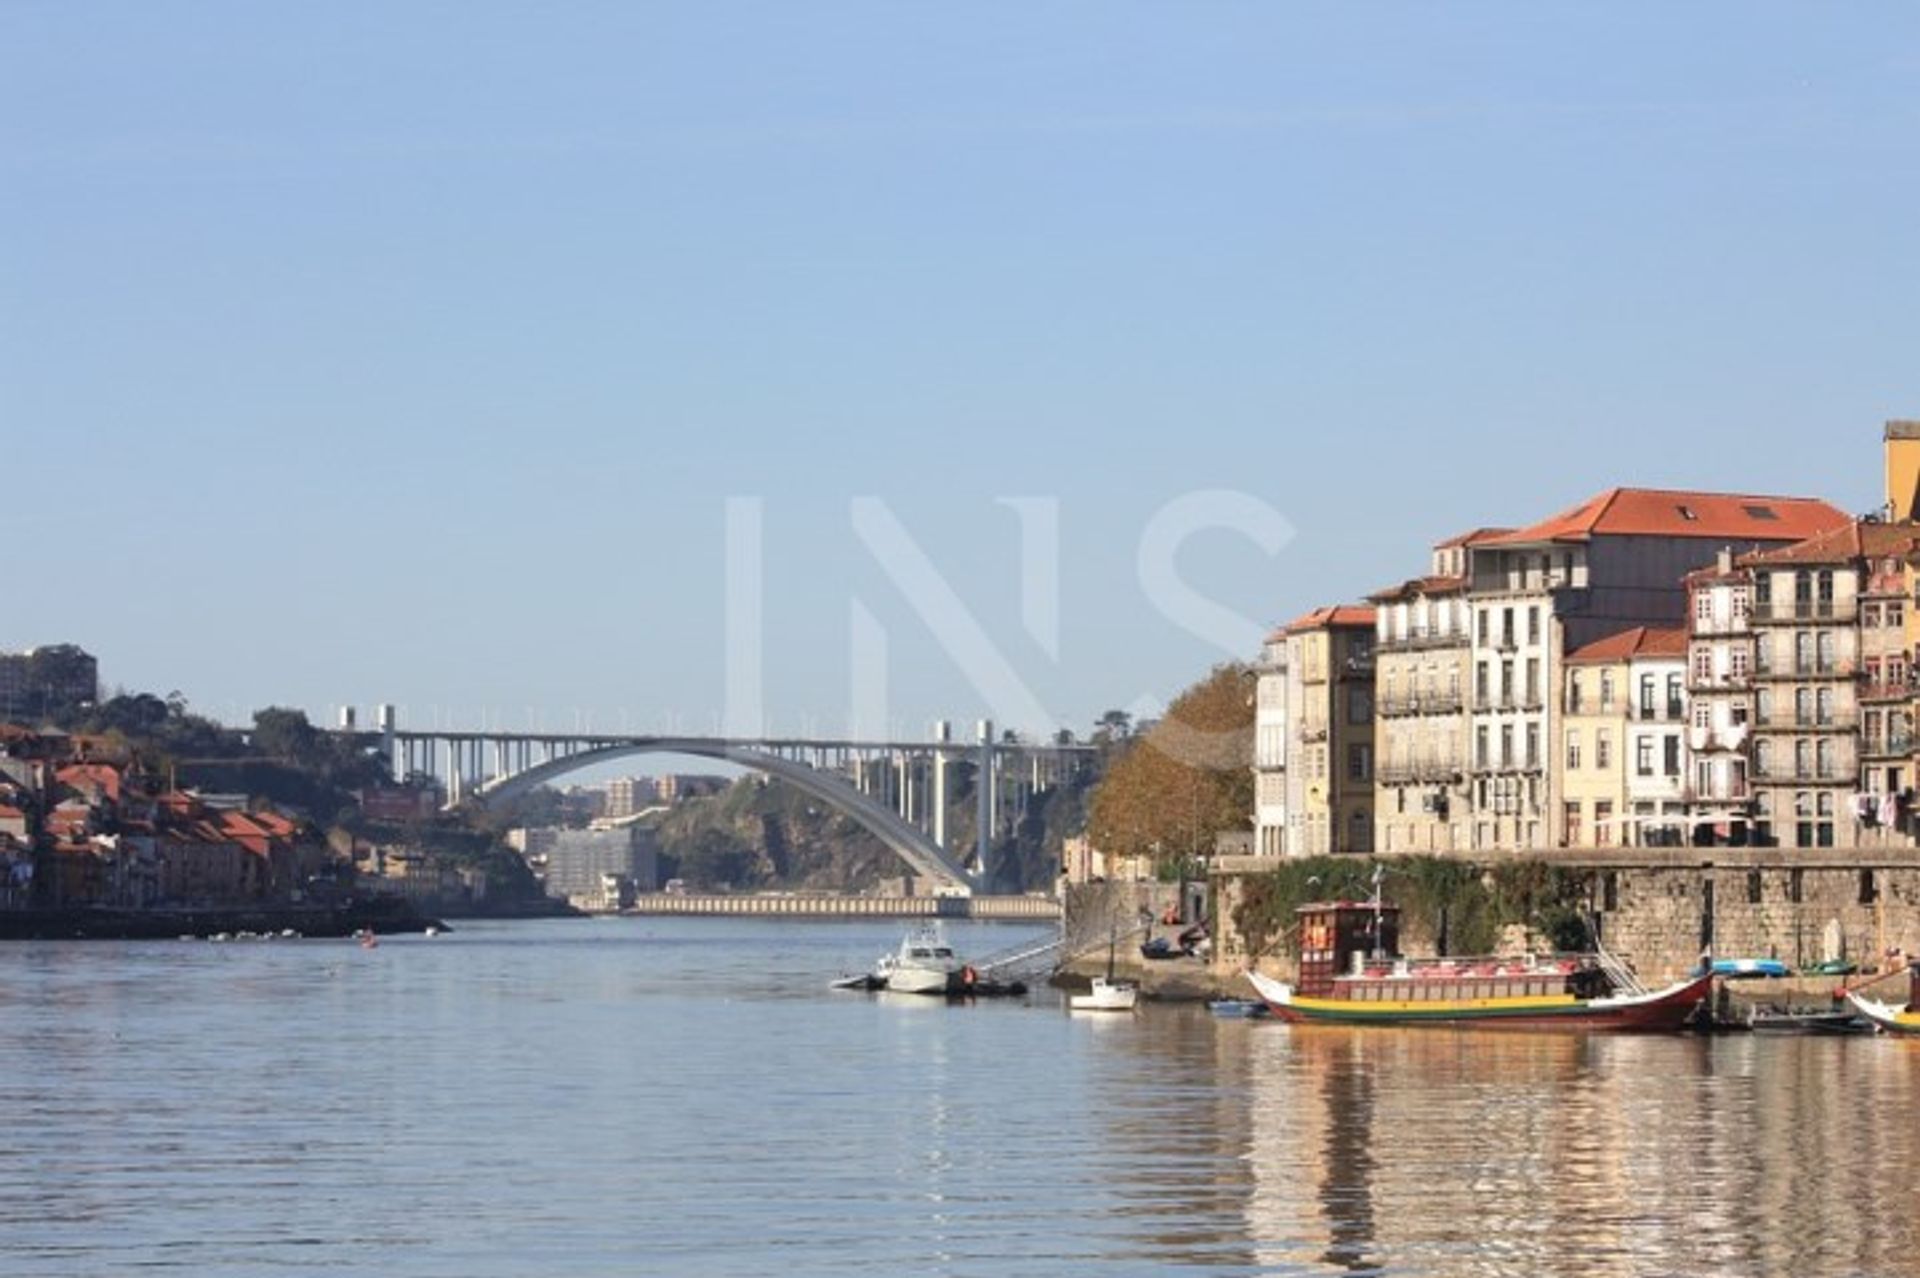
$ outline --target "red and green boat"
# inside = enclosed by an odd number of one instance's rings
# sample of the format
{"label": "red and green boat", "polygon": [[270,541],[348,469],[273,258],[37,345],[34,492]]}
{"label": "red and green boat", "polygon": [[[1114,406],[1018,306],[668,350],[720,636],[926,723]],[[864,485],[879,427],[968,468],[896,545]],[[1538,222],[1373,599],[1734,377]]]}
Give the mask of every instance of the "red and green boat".
{"label": "red and green boat", "polygon": [[1683,1028],[1709,996],[1714,978],[1709,971],[1659,989],[1644,989],[1626,968],[1606,953],[1517,957],[1408,959],[1397,955],[1398,908],[1387,904],[1343,901],[1307,905],[1299,908],[1300,976],[1296,985],[1248,972],[1254,988],[1276,1017],[1292,1022],[1397,1025],[1469,1024],[1494,1028],[1667,1031]]}

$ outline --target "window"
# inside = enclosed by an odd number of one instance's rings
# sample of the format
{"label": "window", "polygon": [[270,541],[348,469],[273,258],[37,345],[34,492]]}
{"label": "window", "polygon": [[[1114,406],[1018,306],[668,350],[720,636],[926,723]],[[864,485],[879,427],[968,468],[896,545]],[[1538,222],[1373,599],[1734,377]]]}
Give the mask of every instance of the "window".
{"label": "window", "polygon": [[1812,775],[1812,743],[1803,739],[1794,742],[1794,758],[1796,777],[1800,779],[1810,779]]}
{"label": "window", "polygon": [[1348,754],[1348,779],[1357,782],[1365,782],[1371,779],[1371,747],[1363,744],[1349,745]]}
{"label": "window", "polygon": [[1757,521],[1776,521],[1778,517],[1777,513],[1770,507],[1763,505],[1744,505],[1742,508],[1744,512]]}
{"label": "window", "polygon": [[1637,774],[1644,777],[1653,776],[1654,740],[1650,735],[1642,734],[1637,737],[1635,742],[1636,770]]}
{"label": "window", "polygon": [[1487,662],[1481,661],[1475,666],[1475,692],[1476,702],[1482,706],[1486,706],[1490,700],[1489,683],[1489,667]]}
{"label": "window", "polygon": [[1581,732],[1576,729],[1568,729],[1566,736],[1566,768],[1570,771],[1579,771],[1581,764]]}
{"label": "window", "polygon": [[1880,609],[1878,604],[1870,602],[1862,605],[1861,618],[1863,626],[1870,628],[1878,628],[1880,624]]}
{"label": "window", "polygon": [[1538,606],[1530,606],[1527,611],[1527,635],[1529,644],[1537,644],[1540,640],[1540,610]]}
{"label": "window", "polygon": [[1665,776],[1677,778],[1681,772],[1681,742],[1679,736],[1669,735],[1663,741],[1663,772]]}
{"label": "window", "polygon": [[1694,614],[1697,630],[1710,628],[1713,614],[1713,603],[1711,591],[1702,588],[1694,596]]}
{"label": "window", "polygon": [[1604,713],[1612,710],[1614,701],[1614,687],[1613,672],[1609,670],[1602,670],[1600,676],[1600,710]]}
{"label": "window", "polygon": [[1489,767],[1489,729],[1483,725],[1477,727],[1475,731],[1475,767],[1483,769]]}
{"label": "window", "polygon": [[1564,804],[1564,819],[1567,845],[1577,847],[1582,846],[1582,804],[1578,801],[1569,801]]}
{"label": "window", "polygon": [[1737,623],[1745,621],[1749,615],[1749,599],[1747,593],[1743,588],[1735,587],[1730,593],[1731,614],[1733,621]]}
{"label": "window", "polygon": [[1707,685],[1711,683],[1713,674],[1713,653],[1710,645],[1700,644],[1692,649],[1692,669],[1695,685]]}
{"label": "window", "polygon": [[1829,672],[1835,669],[1836,637],[1834,631],[1824,630],[1818,633],[1816,646],[1818,669],[1822,672]]}
{"label": "window", "polygon": [[1831,725],[1834,721],[1834,695],[1832,689],[1823,687],[1817,690],[1815,699],[1816,713],[1816,722],[1821,725]]}
{"label": "window", "polygon": [[1528,657],[1525,670],[1525,700],[1527,705],[1536,706],[1540,704],[1540,659]]}
{"label": "window", "polygon": [[1748,904],[1761,904],[1763,894],[1762,887],[1762,873],[1758,870],[1751,870],[1747,872],[1746,895]]}
{"label": "window", "polygon": [[1595,745],[1595,767],[1604,770],[1611,766],[1612,741],[1611,729],[1601,728],[1596,730]]}
{"label": "window", "polygon": [[[1835,742],[1829,738],[1823,738],[1816,743],[1815,751],[1816,765],[1819,778],[1830,779],[1837,775],[1835,763]],[[1830,800],[1831,796],[1823,793],[1822,799]]]}
{"label": "window", "polygon": [[1510,648],[1516,646],[1515,621],[1515,610],[1511,607],[1502,608],[1502,625],[1501,640],[1502,646]]}
{"label": "window", "polygon": [[1813,702],[1811,689],[1803,686],[1795,689],[1794,694],[1795,717],[1796,725],[1807,726],[1812,723],[1812,710]]}
{"label": "window", "polygon": [[1704,732],[1711,729],[1711,707],[1706,701],[1694,704],[1692,718],[1693,726],[1696,730]]}
{"label": "window", "polygon": [[1348,688],[1347,722],[1352,725],[1362,725],[1370,723],[1373,717],[1372,695],[1370,689],[1363,686]]}
{"label": "window", "polygon": [[1594,804],[1594,846],[1607,847],[1612,846],[1614,842],[1613,805],[1611,801],[1601,800]]}
{"label": "window", "polygon": [[1478,635],[1480,643],[1484,645],[1491,643],[1492,639],[1489,618],[1489,609],[1483,607],[1478,610]]}
{"label": "window", "polygon": [[1514,757],[1514,750],[1513,727],[1509,724],[1505,724],[1500,727],[1500,765],[1504,768],[1511,768]]}
{"label": "window", "polygon": [[1788,896],[1790,903],[1801,904],[1803,896],[1803,869],[1795,868],[1789,871],[1788,890]]}
{"label": "window", "polygon": [[1770,740],[1763,737],[1755,740],[1754,753],[1754,761],[1756,776],[1765,777],[1770,775],[1772,744]]}
{"label": "window", "polygon": [[1681,720],[1684,716],[1683,680],[1680,675],[1669,675],[1666,681],[1666,714],[1669,719]]}
{"label": "window", "polygon": [[1656,678],[1649,674],[1641,677],[1639,683],[1639,712],[1642,719],[1652,719],[1656,711]]}
{"label": "window", "polygon": [[1884,626],[1891,628],[1897,628],[1904,625],[1904,607],[1903,602],[1896,600],[1887,602],[1884,606]]}
{"label": "window", "polygon": [[1745,646],[1735,645],[1729,650],[1729,673],[1732,680],[1743,681],[1749,676],[1749,658]]}
{"label": "window", "polygon": [[1501,661],[1500,672],[1500,692],[1502,705],[1512,706],[1514,695],[1514,665],[1511,659]]}
{"label": "window", "polygon": [[1874,871],[1869,868],[1859,870],[1859,887],[1858,898],[1859,904],[1870,905],[1877,901],[1879,894]]}
{"label": "window", "polygon": [[1581,673],[1577,671],[1569,672],[1568,681],[1568,712],[1574,714],[1581,713],[1583,692],[1583,681]]}
{"label": "window", "polygon": [[1760,573],[1754,579],[1754,603],[1758,606],[1758,610],[1764,614],[1771,602],[1772,573]]}
{"label": "window", "polygon": [[1811,671],[1813,663],[1814,643],[1812,633],[1805,631],[1795,632],[1794,643],[1796,673],[1805,674]]}
{"label": "window", "polygon": [[1772,718],[1773,706],[1773,689],[1762,687],[1755,694],[1756,714],[1757,722],[1763,725],[1769,724]]}
{"label": "window", "polygon": [[1525,760],[1527,769],[1537,769],[1540,765],[1540,725],[1536,723],[1527,723],[1525,731]]}

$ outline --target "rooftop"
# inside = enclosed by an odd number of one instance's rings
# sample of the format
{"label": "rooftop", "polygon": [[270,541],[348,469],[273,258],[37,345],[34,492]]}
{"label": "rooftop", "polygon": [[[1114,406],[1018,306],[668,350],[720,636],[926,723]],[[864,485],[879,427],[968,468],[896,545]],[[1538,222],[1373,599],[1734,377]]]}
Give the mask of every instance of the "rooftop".
{"label": "rooftop", "polygon": [[1637,626],[1595,640],[1567,654],[1566,661],[1570,664],[1611,663],[1624,661],[1637,657],[1685,657],[1688,645],[1688,631],[1683,627],[1657,627]]}
{"label": "rooftop", "polygon": [[1357,628],[1374,629],[1376,622],[1376,611],[1372,606],[1358,605],[1331,605],[1317,608],[1282,626],[1282,632],[1288,634],[1300,633],[1313,630],[1339,628]]}
{"label": "rooftop", "polygon": [[1744,541],[1800,541],[1851,522],[1851,517],[1825,501],[1809,498],[1734,494],[1621,487],[1610,489],[1579,505],[1526,528],[1485,538],[1476,544],[1500,546],[1587,542],[1596,536],[1702,537]]}
{"label": "rooftop", "polygon": [[1786,564],[1842,564],[1865,558],[1904,557],[1920,549],[1920,524],[1897,524],[1851,520],[1846,524],[1784,547],[1750,553],[1739,560],[1742,566],[1768,566]]}

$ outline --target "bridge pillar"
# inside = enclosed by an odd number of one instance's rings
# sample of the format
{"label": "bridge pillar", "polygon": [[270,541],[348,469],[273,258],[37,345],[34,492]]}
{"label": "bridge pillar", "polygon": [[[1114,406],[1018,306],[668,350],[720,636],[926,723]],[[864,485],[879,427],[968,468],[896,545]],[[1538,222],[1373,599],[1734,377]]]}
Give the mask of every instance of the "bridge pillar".
{"label": "bridge pillar", "polygon": [[983,719],[978,722],[979,748],[976,783],[977,811],[977,833],[976,872],[984,882],[988,874],[990,855],[996,817],[995,806],[995,757],[992,720]]}
{"label": "bridge pillar", "polygon": [[[948,791],[947,778],[948,758],[945,750],[937,744],[933,754],[933,781],[931,801],[932,841],[944,850],[948,850],[947,829]],[[944,743],[950,740],[951,726],[947,720],[935,722],[933,733],[935,743]]]}

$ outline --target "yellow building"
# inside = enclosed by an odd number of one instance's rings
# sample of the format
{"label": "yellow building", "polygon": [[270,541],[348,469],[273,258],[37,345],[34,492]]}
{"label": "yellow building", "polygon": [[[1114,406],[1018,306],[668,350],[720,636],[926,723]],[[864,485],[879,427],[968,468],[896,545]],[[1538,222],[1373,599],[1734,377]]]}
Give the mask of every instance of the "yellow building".
{"label": "yellow building", "polygon": [[1684,680],[1688,633],[1684,627],[1661,628],[1638,626],[1605,636],[1568,653],[1563,662],[1562,737],[1554,763],[1557,794],[1561,796],[1565,847],[1639,846],[1684,843],[1687,823],[1684,757],[1688,716]]}
{"label": "yellow building", "polygon": [[1287,856],[1307,856],[1337,852],[1372,852],[1374,828],[1374,677],[1376,612],[1372,607],[1345,606],[1316,609],[1286,626],[1286,732]]}

